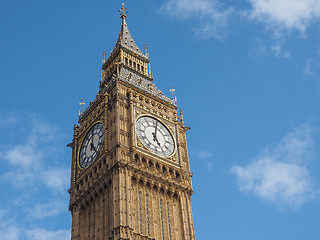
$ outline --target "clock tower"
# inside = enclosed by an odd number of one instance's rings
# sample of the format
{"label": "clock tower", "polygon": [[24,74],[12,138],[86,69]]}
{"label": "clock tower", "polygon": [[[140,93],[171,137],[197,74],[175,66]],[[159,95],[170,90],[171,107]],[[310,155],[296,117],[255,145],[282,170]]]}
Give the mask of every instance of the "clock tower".
{"label": "clock tower", "polygon": [[129,31],[126,20],[126,9],[122,3],[121,14],[121,30],[115,46],[107,60],[103,60],[102,71],[102,76],[97,96],[79,116],[79,124],[74,126],[73,142],[68,145],[72,148],[72,161],[69,211],[73,214],[71,240],[116,240],[120,239],[141,240],[191,240],[195,238],[191,205],[192,187],[186,138],[186,132],[189,128],[185,126],[181,110],[177,114],[177,102],[165,96],[154,84],[149,61],[148,53],[144,53],[138,48]]}

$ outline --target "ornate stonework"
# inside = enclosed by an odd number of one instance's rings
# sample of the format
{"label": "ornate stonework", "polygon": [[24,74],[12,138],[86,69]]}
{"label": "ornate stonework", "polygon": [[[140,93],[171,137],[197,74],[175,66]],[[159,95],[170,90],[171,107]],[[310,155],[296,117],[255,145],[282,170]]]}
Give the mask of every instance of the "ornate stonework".
{"label": "ornate stonework", "polygon": [[[103,240],[107,239],[158,240],[195,240],[191,203],[191,197],[193,193],[186,139],[186,132],[189,128],[184,125],[182,111],[178,117],[176,101],[165,96],[154,86],[147,53],[142,53],[137,46],[129,32],[126,20],[126,13],[124,5],[121,10],[122,25],[118,40],[114,49],[109,57],[103,64],[103,77],[100,83],[100,89],[95,99],[79,117],[79,125],[74,126],[73,142],[68,145],[72,148],[72,162],[70,196],[70,204],[69,208],[72,214],[72,230],[71,239],[76,240]],[[137,120],[142,116],[150,116],[153,120],[149,124],[142,128],[149,137],[143,144],[138,137],[135,127]],[[148,150],[151,146],[161,150],[166,149],[168,136],[173,137],[174,151],[164,157]],[[92,127],[98,122],[104,125],[104,140],[98,148],[97,134]],[[79,163],[81,148],[85,148],[88,159],[93,159],[88,167],[82,168]],[[167,129],[167,133],[157,128],[157,122]],[[148,141],[153,143],[146,147]]]}

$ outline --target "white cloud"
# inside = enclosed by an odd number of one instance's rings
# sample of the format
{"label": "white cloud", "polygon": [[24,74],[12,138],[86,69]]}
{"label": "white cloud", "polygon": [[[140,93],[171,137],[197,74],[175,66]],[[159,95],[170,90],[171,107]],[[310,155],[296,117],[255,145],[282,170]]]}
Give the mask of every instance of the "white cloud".
{"label": "white cloud", "polygon": [[6,181],[11,184],[17,187],[25,187],[25,186],[34,184],[35,181],[37,176],[35,172],[30,170],[29,172],[27,169],[22,169],[18,168],[20,169],[15,169],[9,170],[3,174],[2,179],[2,180]]}
{"label": "white cloud", "polygon": [[1,229],[0,228],[0,232],[1,240],[16,240],[20,239],[20,230],[16,228],[12,227],[7,227],[9,228]]}
{"label": "white cloud", "polygon": [[11,214],[9,214],[7,210],[3,209],[0,209],[0,232],[1,240],[18,240],[20,237],[20,229],[19,229],[14,226],[14,222],[12,218]]}
{"label": "white cloud", "polygon": [[48,188],[50,188],[54,190],[65,190],[65,187],[69,184],[70,174],[69,176],[70,170],[67,168],[51,168],[41,173],[41,178],[42,180]]}
{"label": "white cloud", "polygon": [[[168,0],[162,6],[160,10],[175,19],[182,20],[192,20],[194,25],[193,30],[197,36],[204,39],[213,38],[220,40],[224,40],[227,36],[229,31],[229,24],[232,19],[255,21],[262,22],[273,34],[272,39],[283,40],[285,34],[297,29],[304,37],[307,27],[320,20],[320,0],[246,0],[249,4],[249,8],[239,7],[235,4],[231,4],[220,0]],[[279,48],[282,46],[277,43],[271,49],[272,53],[277,57],[281,57],[286,59],[290,59],[290,52]]]}
{"label": "white cloud", "polygon": [[71,235],[70,231],[64,230],[53,231],[49,231],[44,229],[33,229],[35,230],[30,230],[26,231],[27,239],[30,240],[69,240],[71,239]]}
{"label": "white cloud", "polygon": [[204,150],[198,152],[198,157],[204,159],[210,158],[212,155],[212,153],[208,151]]}
{"label": "white cloud", "polygon": [[15,114],[10,112],[8,113],[1,113],[0,116],[0,126],[2,126],[2,127],[7,125],[16,123],[18,120]]}
{"label": "white cloud", "polygon": [[54,216],[59,214],[64,211],[66,211],[66,205],[61,201],[55,201],[57,202],[53,202],[42,204],[38,204],[36,205],[32,208],[29,211],[30,216],[40,219],[42,218]]}
{"label": "white cloud", "polygon": [[[29,229],[24,226],[20,226],[16,220],[8,210],[0,209],[0,240],[19,240],[23,239],[34,240],[57,240],[55,239],[64,240],[70,240],[71,236],[71,230],[65,230],[49,231],[45,229],[38,229],[40,228],[33,229]],[[32,217],[40,218],[52,216],[57,214],[61,211],[64,206],[60,202],[51,203],[40,205],[35,206],[32,210],[28,212],[28,215],[32,215]]]}
{"label": "white cloud", "polygon": [[237,178],[239,189],[241,192],[251,193],[264,201],[272,202],[280,206],[284,205],[289,207],[296,208],[308,201],[312,200],[316,196],[318,192],[314,185],[310,174],[306,166],[313,155],[314,143],[312,138],[313,128],[306,124],[302,124],[284,137],[279,143],[271,147],[266,147],[258,157],[248,165],[244,167],[238,166],[232,166],[231,171]]}
{"label": "white cloud", "polygon": [[277,58],[281,58],[288,59],[292,58],[290,56],[290,52],[282,49],[284,48],[279,44],[274,44],[276,45],[271,46],[271,51],[273,55]]}
{"label": "white cloud", "polygon": [[291,55],[289,51],[283,49],[283,44],[278,40],[269,48],[269,46],[267,47],[265,42],[259,38],[255,40],[255,41],[252,45],[250,50],[249,51],[249,57],[254,61],[258,61],[263,58],[267,56],[269,52],[274,56],[277,58],[282,58],[288,60],[292,59],[291,58]]}
{"label": "white cloud", "polygon": [[221,3],[217,0],[168,0],[161,8],[161,10],[169,15],[174,18],[181,20],[196,18],[200,24],[193,29],[196,35],[197,36],[204,39],[213,38],[220,40],[224,40],[226,37],[228,32],[227,29],[229,18],[234,10],[231,7],[223,8]]}
{"label": "white cloud", "polygon": [[265,57],[267,53],[267,49],[264,43],[261,39],[256,39],[252,45],[249,51],[249,57],[254,61],[259,61],[260,59]]}
{"label": "white cloud", "polygon": [[48,163],[52,163],[55,155],[57,151],[55,147],[54,140],[58,139],[61,135],[56,128],[40,120],[40,118],[34,115],[25,117],[25,125],[31,124],[31,128],[27,131],[20,135],[26,135],[24,143],[13,145],[9,144],[3,148],[0,160],[8,165],[7,170],[0,178],[10,183],[20,187],[35,184],[39,184],[40,183],[52,190],[56,190],[65,191],[65,189],[69,183],[68,179],[69,177],[69,170],[65,167],[58,167]]}
{"label": "white cloud", "polygon": [[[6,127],[8,131],[3,131],[0,141],[0,162],[3,169],[0,174],[0,183],[6,190],[6,196],[0,199],[2,206],[6,206],[6,210],[0,209],[0,240],[19,240],[23,239],[30,240],[51,240],[56,239],[63,240],[70,239],[70,231],[66,230],[50,231],[45,229],[37,228],[37,223],[31,228],[25,225],[31,220],[49,218],[54,221],[54,217],[58,217],[68,209],[66,198],[67,194],[66,189],[69,184],[69,168],[59,161],[59,148],[56,143],[61,140],[62,135],[57,128],[42,121],[40,117],[34,114],[21,114],[17,113],[16,115],[8,114],[15,120],[8,122]],[[44,198],[51,200],[47,203]],[[11,188],[13,187],[19,187],[19,189]]]}
{"label": "white cloud", "polygon": [[23,168],[27,168],[34,167],[38,166],[40,160],[41,160],[42,156],[42,152],[38,150],[37,144],[28,141],[23,145],[19,145],[15,146],[8,150],[5,154],[5,159],[12,165],[19,166]]}
{"label": "white cloud", "polygon": [[255,19],[265,23],[270,28],[280,30],[298,30],[303,33],[307,27],[312,21],[319,20],[320,16],[320,1],[318,0],[257,0],[246,0],[252,5],[252,10],[250,15],[251,19]]}

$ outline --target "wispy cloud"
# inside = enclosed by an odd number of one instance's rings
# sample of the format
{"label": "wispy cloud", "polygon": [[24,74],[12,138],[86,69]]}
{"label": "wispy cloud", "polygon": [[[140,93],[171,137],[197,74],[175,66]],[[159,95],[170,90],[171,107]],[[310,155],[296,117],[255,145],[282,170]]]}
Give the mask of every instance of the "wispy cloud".
{"label": "wispy cloud", "polygon": [[70,240],[71,236],[71,230],[64,230],[50,231],[45,229],[41,229],[37,228],[38,229],[25,230],[21,228],[9,226],[10,227],[4,228],[0,228],[1,240],[20,240],[24,239],[29,240],[58,240],[56,239],[63,240]]}
{"label": "wispy cloud", "polygon": [[250,19],[257,20],[266,24],[267,28],[275,30],[277,32],[284,30],[297,30],[304,33],[309,24],[316,20],[320,20],[320,2],[317,0],[267,0],[247,0],[251,5]]}
{"label": "wispy cloud", "polygon": [[243,167],[239,166],[232,166],[231,171],[237,178],[238,187],[241,192],[250,193],[264,201],[270,202],[280,206],[288,206],[293,208],[297,208],[301,205],[317,197],[318,191],[313,182],[307,167],[308,161],[312,159],[314,148],[314,142],[312,136],[314,129],[307,124],[303,124],[282,138],[282,140],[273,146],[265,147],[260,155],[249,164]]}
{"label": "wispy cloud", "polygon": [[45,229],[33,229],[35,230],[30,230],[26,231],[27,239],[30,240],[58,240],[56,239],[63,240],[70,240],[71,236],[70,231],[63,230],[55,231],[49,231]]}
{"label": "wispy cloud", "polygon": [[303,74],[306,76],[312,77],[316,75],[313,69],[314,61],[313,59],[307,59],[305,66],[303,70]]}
{"label": "wispy cloud", "polygon": [[66,185],[69,183],[70,175],[69,176],[70,170],[67,168],[59,167],[61,168],[51,168],[47,170],[42,172],[41,177],[42,180],[47,187],[53,190],[65,189]]}
{"label": "wispy cloud", "polygon": [[12,218],[11,214],[9,214],[7,210],[3,209],[0,209],[0,235],[2,240],[18,240],[20,237],[20,229],[15,226],[14,221]]}
{"label": "wispy cloud", "polygon": [[228,32],[227,28],[229,23],[229,19],[233,12],[233,8],[229,7],[225,7],[217,0],[169,0],[161,7],[161,11],[166,13],[172,17],[179,20],[193,19],[197,19],[197,22],[193,29],[197,37],[204,39],[213,38],[220,40],[224,40],[227,36]]}
{"label": "wispy cloud", "polygon": [[7,143],[8,145],[4,146],[0,158],[1,162],[8,164],[7,170],[0,178],[16,186],[23,186],[42,183],[45,186],[52,189],[60,190],[64,189],[68,183],[69,172],[67,168],[49,166],[45,160],[52,157],[56,151],[54,147],[54,140],[59,138],[60,136],[58,129],[42,121],[34,116],[32,116],[24,121],[31,121],[31,128],[25,133],[22,135],[26,135],[25,141],[19,144],[13,144]]}
{"label": "wispy cloud", "polygon": [[64,211],[66,211],[66,207],[64,203],[61,201],[54,201],[56,202],[51,202],[43,204],[37,204],[28,211],[31,217],[40,219],[42,218],[54,216]]}
{"label": "wispy cloud", "polygon": [[254,61],[258,61],[262,59],[270,54],[277,58],[286,59],[284,60],[289,60],[291,59],[291,55],[289,51],[284,49],[284,43],[278,40],[274,41],[271,45],[266,43],[266,41],[264,41],[260,38],[259,38],[254,41],[249,51],[249,57]]}
{"label": "wispy cloud", "polygon": [[206,166],[209,171],[213,170],[212,169],[212,160],[211,162],[212,153],[206,150],[201,150],[196,152],[197,157],[204,160],[205,163],[206,161],[207,166]]}
{"label": "wispy cloud", "polygon": [[[26,228],[26,226],[21,226],[14,218],[11,213],[6,210],[0,209],[0,235],[1,240],[20,240],[24,239],[31,240],[57,240],[55,239],[68,240],[72,237],[70,235],[71,231],[69,230],[65,230],[49,231],[45,229],[36,228],[34,229]],[[33,212],[31,211],[28,213],[37,218],[41,218],[55,215],[63,207],[61,203],[57,202],[52,204],[48,204],[38,205],[34,207]]]}
{"label": "wispy cloud", "polygon": [[[24,225],[31,220],[49,218],[52,220],[59,217],[67,211],[66,193],[66,189],[69,183],[69,168],[59,161],[60,148],[59,143],[63,136],[59,130],[51,124],[47,123],[39,116],[35,114],[25,113],[0,113],[0,119],[6,119],[7,127],[2,129],[0,143],[0,161],[2,168],[0,172],[0,184],[6,190],[6,195],[0,198],[1,207],[5,205],[6,209],[0,209],[0,236],[1,240],[37,240],[70,239],[70,230],[49,230],[37,227],[37,221],[34,222],[33,227]],[[10,116],[10,121],[5,117]]]}
{"label": "wispy cloud", "polygon": [[20,238],[20,229],[12,227],[7,227],[9,228],[1,229],[0,228],[0,232],[1,238],[3,240],[19,240]]}
{"label": "wispy cloud", "polygon": [[[193,27],[192,29],[198,37],[205,39],[213,38],[220,40],[225,40],[230,32],[235,30],[230,23],[236,19],[245,22],[249,23],[253,22],[262,23],[271,34],[271,38],[274,42],[268,51],[274,56],[278,58],[291,59],[290,51],[284,49],[284,45],[291,32],[295,30],[299,32],[305,37],[306,29],[313,23],[319,22],[320,18],[320,1],[316,0],[250,0],[245,0],[249,5],[241,4],[232,4],[219,0],[167,0],[160,8],[161,12],[166,14],[177,20],[182,21],[192,20]],[[255,53],[259,53],[259,57],[262,52],[253,52],[252,55],[255,60]]]}
{"label": "wispy cloud", "polygon": [[252,45],[249,51],[249,57],[254,61],[258,61],[265,57],[267,54],[267,48],[264,42],[259,38],[260,39],[256,39]]}
{"label": "wispy cloud", "polygon": [[289,51],[283,49],[283,46],[280,44],[276,44],[272,46],[271,47],[271,51],[273,55],[277,58],[291,59],[289,58],[291,58],[290,54],[291,55]]}
{"label": "wispy cloud", "polygon": [[212,155],[212,153],[206,150],[201,150],[200,152],[199,150],[197,154],[199,158],[206,159],[210,158]]}
{"label": "wispy cloud", "polygon": [[16,116],[17,115],[11,112],[8,113],[1,113],[0,116],[0,126],[3,126],[1,127],[11,124],[16,123],[18,120]]}

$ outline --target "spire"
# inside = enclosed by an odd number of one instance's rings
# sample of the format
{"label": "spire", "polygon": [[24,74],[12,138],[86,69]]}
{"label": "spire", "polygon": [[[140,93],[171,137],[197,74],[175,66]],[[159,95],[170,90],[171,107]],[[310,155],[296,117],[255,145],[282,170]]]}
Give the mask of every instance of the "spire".
{"label": "spire", "polygon": [[128,13],[127,8],[126,9],[124,3],[122,3],[122,6],[120,10],[119,9],[120,14],[120,18],[125,19],[127,17],[126,13]]}
{"label": "spire", "polygon": [[148,59],[148,58],[147,54],[144,54],[138,47],[132,37],[129,31],[126,20],[128,11],[127,10],[125,7],[124,3],[122,3],[122,6],[120,10],[119,9],[120,15],[120,17],[122,20],[121,28],[118,39],[114,48],[111,54],[112,54],[117,51],[118,48],[121,47],[126,49],[144,58]]}

